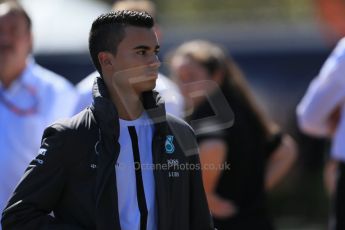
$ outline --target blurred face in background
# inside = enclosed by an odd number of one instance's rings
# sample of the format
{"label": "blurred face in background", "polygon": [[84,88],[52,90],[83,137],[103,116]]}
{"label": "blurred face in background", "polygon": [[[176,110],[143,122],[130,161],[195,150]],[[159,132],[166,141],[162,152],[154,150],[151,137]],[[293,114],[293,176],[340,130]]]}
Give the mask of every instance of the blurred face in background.
{"label": "blurred face in background", "polygon": [[31,50],[32,45],[32,41],[31,34],[28,24],[24,16],[18,13],[12,13],[6,12],[6,5],[2,5],[0,8],[0,80],[3,82],[9,81],[14,75],[18,75],[22,72],[25,67],[26,63],[26,59]]}
{"label": "blurred face in background", "polygon": [[212,78],[207,70],[201,64],[189,57],[185,56],[176,56],[172,58],[171,65],[171,71],[173,80],[176,82],[182,93],[185,99],[185,104],[186,102],[187,110],[192,104],[195,106],[199,104],[203,99],[202,95],[204,95],[210,91],[209,83]]}

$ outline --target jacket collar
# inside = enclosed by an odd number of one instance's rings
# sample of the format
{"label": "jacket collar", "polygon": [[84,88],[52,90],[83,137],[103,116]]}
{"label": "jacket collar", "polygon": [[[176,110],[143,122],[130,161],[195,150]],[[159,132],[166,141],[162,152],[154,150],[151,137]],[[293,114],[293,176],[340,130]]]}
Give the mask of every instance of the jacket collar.
{"label": "jacket collar", "polygon": [[[119,132],[118,115],[115,105],[111,102],[108,90],[103,79],[100,77],[96,77],[94,82],[92,91],[93,97],[93,102],[92,107],[95,112],[95,116],[98,123],[102,131],[108,133],[106,134],[111,134],[113,130],[115,130],[116,140],[117,140]],[[164,101],[162,97],[157,92],[153,90],[153,91],[144,92],[142,96],[143,100],[143,105],[150,118],[154,123],[158,135],[164,135],[167,131],[167,127],[165,123],[166,119],[166,114]],[[110,128],[113,127],[113,129]]]}
{"label": "jacket collar", "polygon": [[158,135],[161,136],[165,135],[168,131],[168,129],[166,121],[166,115],[165,104],[163,99],[159,94],[158,92],[154,91],[147,91],[149,92],[144,92],[142,96],[143,100],[143,103],[144,107],[150,118],[153,122],[156,129]]}

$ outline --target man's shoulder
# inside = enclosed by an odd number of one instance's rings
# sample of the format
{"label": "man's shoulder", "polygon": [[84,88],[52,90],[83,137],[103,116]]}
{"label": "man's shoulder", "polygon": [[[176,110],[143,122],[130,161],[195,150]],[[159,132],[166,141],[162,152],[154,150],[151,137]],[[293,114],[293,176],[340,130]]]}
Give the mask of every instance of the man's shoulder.
{"label": "man's shoulder", "polygon": [[192,132],[194,132],[192,128],[187,122],[180,118],[172,114],[168,113],[166,115],[167,121],[169,125],[174,125],[182,129],[184,129],[188,130]]}
{"label": "man's shoulder", "polygon": [[176,139],[177,142],[182,149],[186,156],[190,156],[195,155],[198,153],[198,147],[196,139],[193,128],[183,120],[170,114],[167,114],[167,121],[169,128],[169,129],[172,134]]}
{"label": "man's shoulder", "polygon": [[337,45],[337,47],[342,47],[340,48],[345,49],[345,37],[341,38],[343,39],[340,39]]}
{"label": "man's shoulder", "polygon": [[339,63],[340,60],[343,64],[345,61],[345,37],[340,40],[339,41],[334,49],[334,50],[331,56],[333,58],[334,56]]}
{"label": "man's shoulder", "polygon": [[90,94],[91,93],[93,84],[96,77],[100,76],[100,74],[96,71],[94,71],[83,79],[78,83],[77,83],[76,87],[78,92],[81,93],[86,93]]}
{"label": "man's shoulder", "polygon": [[33,68],[32,69],[32,74],[41,84],[42,85],[49,85],[51,88],[59,90],[60,89],[70,89],[72,90],[74,88],[71,82],[70,82],[64,77],[56,73],[37,64],[34,64]]}
{"label": "man's shoulder", "polygon": [[61,119],[57,121],[51,125],[45,130],[45,135],[47,131],[52,130],[57,133],[66,138],[75,140],[78,139],[82,141],[88,139],[93,136],[97,135],[98,131],[97,124],[94,116],[90,108],[86,108],[77,114],[72,117],[68,118]]}
{"label": "man's shoulder", "polygon": [[95,145],[99,139],[99,132],[96,123],[92,119],[92,114],[88,108],[78,114],[72,117],[67,119],[59,120],[51,125],[45,129],[43,134],[41,147],[40,151],[48,151],[48,155],[51,155],[50,159],[55,159],[64,162],[63,164],[66,166],[71,167],[80,161],[85,155],[90,153],[90,151],[93,152]]}

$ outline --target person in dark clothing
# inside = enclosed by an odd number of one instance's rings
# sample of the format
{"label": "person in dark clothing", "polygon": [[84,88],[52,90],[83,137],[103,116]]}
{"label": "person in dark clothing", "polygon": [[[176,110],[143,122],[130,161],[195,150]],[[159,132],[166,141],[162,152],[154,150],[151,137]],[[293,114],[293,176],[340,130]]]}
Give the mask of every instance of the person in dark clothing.
{"label": "person in dark clothing", "polygon": [[[188,230],[213,229],[202,181],[197,144],[193,131],[186,123],[165,113],[164,104],[159,95],[153,91],[158,72],[159,62],[157,55],[159,46],[156,35],[153,30],[153,19],[148,13],[134,11],[115,11],[100,16],[93,22],[89,38],[89,49],[94,63],[101,76],[96,78],[93,89],[93,104],[72,118],[54,124],[45,130],[39,155],[30,164],[3,213],[1,221],[3,230],[16,229],[45,229],[49,230],[88,229],[108,230],[157,229]],[[181,165],[194,165],[194,170],[187,170]]]}
{"label": "person in dark clothing", "polygon": [[[215,227],[219,229],[244,230],[250,230],[254,229],[267,230],[272,229],[272,223],[266,210],[265,199],[265,193],[273,188],[286,174],[296,158],[296,150],[294,142],[288,135],[284,135],[263,116],[259,111],[239,70],[218,45],[206,41],[197,40],[183,43],[170,55],[171,73],[179,86],[186,100],[187,109],[190,113],[187,118],[197,134],[199,145],[202,166],[211,165],[215,166],[203,171],[203,179],[209,206],[214,218]],[[222,114],[218,112],[230,106],[234,114],[234,123],[232,127],[226,120],[232,113]],[[220,166],[225,163],[230,163],[230,170],[225,170]],[[222,105],[216,105],[220,101],[224,101]]]}

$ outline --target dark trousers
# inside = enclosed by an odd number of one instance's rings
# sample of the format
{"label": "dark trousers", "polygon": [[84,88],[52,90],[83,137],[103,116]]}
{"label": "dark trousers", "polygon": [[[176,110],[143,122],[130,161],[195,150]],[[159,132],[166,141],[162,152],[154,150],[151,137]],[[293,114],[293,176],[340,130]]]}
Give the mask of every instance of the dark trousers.
{"label": "dark trousers", "polygon": [[233,218],[223,220],[215,219],[214,220],[214,226],[219,230],[274,230],[274,228],[271,223],[269,219],[264,217],[259,216],[255,217],[251,216],[253,217],[249,217]]}

